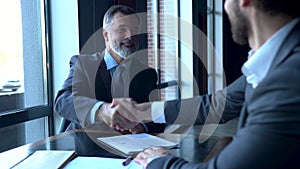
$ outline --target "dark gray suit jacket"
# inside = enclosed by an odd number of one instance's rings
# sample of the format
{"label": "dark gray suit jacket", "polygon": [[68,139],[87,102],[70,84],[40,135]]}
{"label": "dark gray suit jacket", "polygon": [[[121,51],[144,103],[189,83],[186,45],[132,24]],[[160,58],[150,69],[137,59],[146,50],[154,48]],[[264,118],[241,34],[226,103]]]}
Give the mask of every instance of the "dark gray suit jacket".
{"label": "dark gray suit jacket", "polygon": [[[104,58],[104,52],[101,53],[96,53],[92,55],[76,55],[71,58],[70,63],[70,70],[68,78],[65,81],[62,88],[58,93],[55,100],[54,108],[62,117],[71,122],[67,129],[80,129],[84,127],[90,126],[90,114],[92,108],[99,100],[106,102],[111,103],[113,98],[111,90],[112,82],[112,78],[109,70],[107,70]],[[133,59],[129,68],[130,69],[129,73],[123,76],[130,76],[128,81],[129,85],[128,89],[123,89],[129,92],[127,97],[132,98],[139,103],[148,102],[150,93],[157,88],[157,75],[156,71],[143,64],[135,59]],[[165,124],[155,123],[151,122],[145,124],[149,132],[154,132],[158,133],[164,131]]]}
{"label": "dark gray suit jacket", "polygon": [[[219,92],[213,96],[208,95],[192,98],[199,101],[198,109],[199,113],[195,116],[197,123],[204,123],[208,115],[209,108],[211,105],[211,111],[216,114],[211,117],[209,122],[217,122],[221,117],[221,122],[228,120],[240,114],[240,119],[237,133],[232,142],[218,155],[206,163],[192,164],[176,157],[171,156],[158,158],[152,161],[147,168],[151,169],[162,168],[174,169],[183,168],[187,168],[191,169],[198,168],[223,169],[253,169],[300,168],[300,23],[299,22],[290,33],[279,50],[273,62],[267,75],[259,85],[254,89],[247,83],[244,76],[242,76],[224,90]],[[168,123],[179,122],[191,122],[190,119],[181,120],[175,119],[180,116],[178,109],[182,103],[178,101],[171,101],[166,103],[166,119]],[[220,109],[224,109],[224,114],[218,114]],[[220,103],[218,99],[222,99]],[[174,113],[178,115],[174,117]],[[223,94],[227,92],[227,95]]]}

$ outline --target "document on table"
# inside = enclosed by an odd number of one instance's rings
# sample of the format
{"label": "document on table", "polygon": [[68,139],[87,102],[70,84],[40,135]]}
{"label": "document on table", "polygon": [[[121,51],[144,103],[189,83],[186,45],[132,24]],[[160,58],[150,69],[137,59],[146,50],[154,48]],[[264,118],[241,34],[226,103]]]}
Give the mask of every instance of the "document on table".
{"label": "document on table", "polygon": [[126,155],[134,154],[142,151],[146,148],[161,146],[171,148],[177,145],[177,143],[172,142],[159,137],[144,133],[140,133],[142,134],[129,134],[116,136],[108,137],[103,137],[97,138],[97,140],[106,145]]}
{"label": "document on table", "polygon": [[76,157],[76,155],[75,151],[52,150],[51,150],[38,150],[20,162],[15,166],[14,165],[13,169],[23,169],[27,168],[34,169],[41,169],[41,168],[45,169],[62,168],[70,161]]}
{"label": "document on table", "polygon": [[133,161],[128,165],[127,166],[123,166],[122,163],[125,159],[108,158],[94,157],[85,157],[79,156],[67,164],[64,168],[65,169],[85,169],[83,168],[92,169],[142,169],[142,166]]}

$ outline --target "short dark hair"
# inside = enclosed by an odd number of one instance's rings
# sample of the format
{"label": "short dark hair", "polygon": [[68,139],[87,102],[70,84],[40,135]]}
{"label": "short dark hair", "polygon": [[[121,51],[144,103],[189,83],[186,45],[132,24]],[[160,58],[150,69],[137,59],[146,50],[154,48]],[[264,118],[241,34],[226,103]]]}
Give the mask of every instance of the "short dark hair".
{"label": "short dark hair", "polygon": [[300,16],[300,12],[299,7],[297,0],[254,0],[254,3],[257,8],[262,11],[266,12],[270,15],[274,15],[282,13],[286,14],[292,17],[296,17]]}
{"label": "short dark hair", "polygon": [[115,5],[111,7],[106,11],[106,12],[103,19],[103,27],[107,26],[108,25],[112,22],[114,15],[118,12],[123,13],[121,14],[127,15],[136,14],[136,11],[130,7],[123,5]]}

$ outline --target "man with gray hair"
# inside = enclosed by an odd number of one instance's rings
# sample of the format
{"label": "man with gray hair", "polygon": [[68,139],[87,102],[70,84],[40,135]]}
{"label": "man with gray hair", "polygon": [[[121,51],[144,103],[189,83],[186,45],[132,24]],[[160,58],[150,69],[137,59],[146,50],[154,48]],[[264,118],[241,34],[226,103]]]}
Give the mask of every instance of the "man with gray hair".
{"label": "man with gray hair", "polygon": [[138,103],[142,103],[150,100],[150,95],[155,96],[153,91],[157,91],[157,74],[155,70],[139,62],[137,58],[138,42],[139,19],[136,11],[129,7],[120,5],[110,7],[105,14],[103,24],[103,35],[106,47],[103,52],[90,55],[77,55],[72,57],[70,61],[70,72],[68,77],[63,84],[63,88],[59,91],[55,100],[54,108],[62,117],[71,122],[67,129],[68,130],[88,127],[93,125],[108,126],[119,131],[128,130],[133,133],[150,132],[155,132],[159,133],[164,131],[165,124],[155,123],[151,122],[147,123],[139,123],[131,122],[117,114],[116,108],[111,106],[112,99],[115,98],[129,97],[133,99]]}

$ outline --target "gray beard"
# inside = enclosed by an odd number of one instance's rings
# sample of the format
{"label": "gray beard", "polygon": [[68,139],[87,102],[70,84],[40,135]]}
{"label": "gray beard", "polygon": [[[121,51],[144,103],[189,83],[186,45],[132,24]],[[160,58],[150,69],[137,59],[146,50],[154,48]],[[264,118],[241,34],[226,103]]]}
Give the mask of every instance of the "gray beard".
{"label": "gray beard", "polygon": [[[115,43],[112,47],[113,51],[121,57],[125,59],[126,58],[133,53],[137,51],[137,47],[138,48],[136,44],[134,44],[132,48],[122,48],[121,45],[122,41],[118,43]],[[133,43],[135,42],[130,42]]]}

